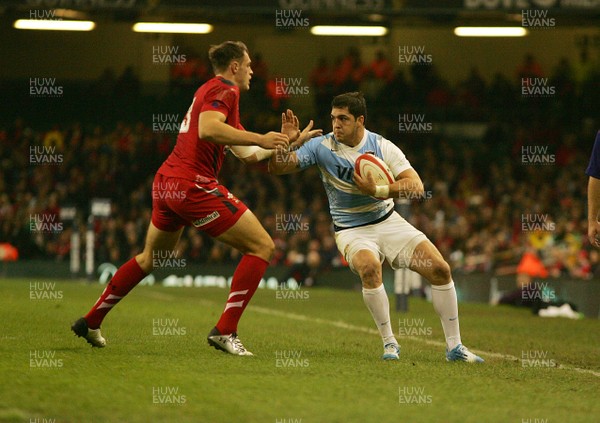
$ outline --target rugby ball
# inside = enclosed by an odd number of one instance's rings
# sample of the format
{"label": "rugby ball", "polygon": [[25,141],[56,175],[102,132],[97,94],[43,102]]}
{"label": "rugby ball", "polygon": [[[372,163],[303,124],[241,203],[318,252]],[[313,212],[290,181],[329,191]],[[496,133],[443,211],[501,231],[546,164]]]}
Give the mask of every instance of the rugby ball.
{"label": "rugby ball", "polygon": [[372,154],[368,153],[360,155],[356,160],[355,169],[359,176],[364,177],[369,173],[371,173],[376,185],[386,185],[394,183],[394,178],[391,171],[385,162]]}

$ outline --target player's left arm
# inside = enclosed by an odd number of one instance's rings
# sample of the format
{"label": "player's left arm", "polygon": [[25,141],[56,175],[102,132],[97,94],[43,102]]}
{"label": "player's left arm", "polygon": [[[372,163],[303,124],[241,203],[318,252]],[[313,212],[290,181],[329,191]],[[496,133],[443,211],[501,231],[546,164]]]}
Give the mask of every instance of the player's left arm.
{"label": "player's left arm", "polygon": [[[228,148],[234,155],[237,158],[245,164],[253,164],[270,157],[274,151],[269,149],[265,149],[256,145],[232,145]],[[239,122],[237,129],[243,131],[247,131]]]}
{"label": "player's left arm", "polygon": [[230,146],[229,148],[234,155],[241,161],[246,164],[253,164],[270,157],[274,150],[269,150],[256,146]]}
{"label": "player's left arm", "polygon": [[589,164],[586,173],[589,177],[587,190],[588,198],[588,238],[592,246],[600,248],[600,175],[598,170],[600,167],[600,131],[598,131],[592,151]]}
{"label": "player's left arm", "polygon": [[371,174],[361,177],[355,170],[354,177],[354,181],[360,191],[364,194],[376,197],[381,199],[394,198],[416,198],[421,197],[424,193],[424,186],[418,174],[413,168],[409,168],[398,174],[394,183],[382,186],[377,186]]}
{"label": "player's left arm", "polygon": [[381,138],[380,143],[381,150],[384,160],[392,172],[395,176],[395,182],[391,184],[380,186],[376,185],[372,177],[369,173],[364,177],[360,177],[355,170],[354,177],[354,182],[362,193],[382,199],[393,198],[418,198],[424,194],[424,187],[419,175],[412,167],[402,151],[395,145],[385,138]]}
{"label": "player's left arm", "polygon": [[[279,154],[293,154],[292,152],[301,146],[307,141],[313,137],[318,136],[322,134],[322,129],[312,130],[313,124],[312,119],[304,130],[300,132],[299,125],[299,120],[289,108],[286,112],[282,113],[282,122],[281,133],[288,135],[290,143],[287,150],[279,149]],[[252,164],[271,157],[275,152],[275,150],[269,150],[256,146],[231,146],[230,148],[233,154],[239,159],[246,164]],[[291,157],[287,162],[294,161]],[[290,173],[287,169],[285,173]],[[245,130],[242,127],[238,129]]]}
{"label": "player's left arm", "polygon": [[400,173],[396,178],[396,182],[389,185],[389,198],[418,198],[424,196],[424,186],[420,177],[416,171],[412,168],[410,168]]}
{"label": "player's left arm", "polygon": [[588,185],[588,238],[591,244],[596,247],[600,247],[600,223],[598,219],[600,212],[600,180],[592,176],[589,176]]}

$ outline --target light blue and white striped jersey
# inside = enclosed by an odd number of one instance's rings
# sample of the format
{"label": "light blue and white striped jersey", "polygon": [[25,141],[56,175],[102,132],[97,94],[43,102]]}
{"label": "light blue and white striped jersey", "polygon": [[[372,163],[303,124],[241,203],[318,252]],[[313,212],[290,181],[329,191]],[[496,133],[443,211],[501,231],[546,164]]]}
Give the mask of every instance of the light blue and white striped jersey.
{"label": "light blue and white striped jersey", "polygon": [[345,228],[358,226],[370,223],[384,216],[394,208],[394,199],[379,200],[361,193],[352,179],[356,159],[362,154],[370,152],[381,159],[388,165],[395,178],[402,172],[412,167],[401,150],[391,142],[380,135],[369,131],[365,129],[364,137],[356,147],[350,147],[337,141],[332,133],[311,139],[296,151],[299,165],[302,169],[317,164],[328,197],[331,216],[336,227]]}

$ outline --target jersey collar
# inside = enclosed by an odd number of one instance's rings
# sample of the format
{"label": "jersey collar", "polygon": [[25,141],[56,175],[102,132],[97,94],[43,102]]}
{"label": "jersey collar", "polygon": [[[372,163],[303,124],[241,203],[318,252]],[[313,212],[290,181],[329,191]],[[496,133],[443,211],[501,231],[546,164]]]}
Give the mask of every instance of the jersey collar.
{"label": "jersey collar", "polygon": [[232,86],[236,85],[231,81],[226,79],[221,76],[217,76],[216,78],[220,80],[222,82],[228,85]]}
{"label": "jersey collar", "polygon": [[338,145],[342,148],[346,148],[351,150],[358,151],[364,146],[367,140],[369,133],[369,131],[365,128],[363,137],[357,146],[351,147],[337,140],[332,131],[331,136],[335,143]]}
{"label": "jersey collar", "polygon": [[367,140],[369,133],[369,132],[365,127],[363,137],[359,143],[359,144],[354,147],[352,147],[354,150],[359,151],[365,144]]}

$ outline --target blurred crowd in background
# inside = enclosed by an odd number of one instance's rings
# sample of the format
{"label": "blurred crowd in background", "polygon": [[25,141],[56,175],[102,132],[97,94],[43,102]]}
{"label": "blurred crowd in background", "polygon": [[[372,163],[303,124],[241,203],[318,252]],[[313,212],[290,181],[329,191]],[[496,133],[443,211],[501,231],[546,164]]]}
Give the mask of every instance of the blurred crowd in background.
{"label": "blurred crowd in background", "polygon": [[[473,67],[468,78],[453,86],[439,76],[436,63],[397,67],[381,53],[370,63],[362,63],[358,50],[352,50],[332,64],[324,58],[305,80],[315,103],[315,116],[296,110],[305,122],[310,117],[327,133],[331,130],[329,118],[331,98],[336,94],[360,89],[366,96],[368,109],[366,127],[399,145],[425,183],[425,196],[408,204],[397,203],[398,211],[435,243],[456,272],[478,272],[515,273],[523,258],[531,254],[540,259],[548,276],[588,279],[600,273],[600,255],[587,243],[586,186],[585,170],[599,123],[600,72],[583,51],[578,64],[562,59],[554,69],[545,70],[528,54],[520,65],[486,82]],[[91,198],[109,198],[112,202],[111,217],[95,219],[97,261],[120,264],[141,251],[151,212],[151,189],[153,176],[176,142],[176,131],[159,132],[137,108],[148,103],[131,68],[118,79],[108,71],[88,89],[97,93],[94,110],[76,122],[56,121],[42,129],[25,114],[0,130],[0,241],[17,246],[21,259],[38,258],[68,260],[72,230],[85,231]],[[325,269],[347,265],[337,251],[326,196],[316,168],[281,177],[269,175],[265,163],[247,167],[231,156],[226,159],[219,180],[251,208],[274,239],[277,247],[273,262],[313,276]],[[264,132],[278,129],[281,111],[289,105],[291,97],[283,94],[276,76],[270,74],[259,53],[253,57],[252,89],[241,97],[242,124],[249,130]],[[192,228],[187,228],[177,248],[178,254],[196,263],[237,263],[239,253]],[[195,88],[212,76],[204,60],[189,60],[186,66],[173,66],[169,99],[181,99],[178,114],[183,116]],[[61,207],[74,206],[78,211],[78,223],[64,220],[60,231],[32,231],[32,219],[61,222]],[[523,96],[523,78],[547,78],[552,95]],[[401,131],[398,116],[417,116],[430,125],[426,130]],[[59,163],[31,163],[31,147],[46,147],[45,153],[60,157]],[[119,107],[128,111],[127,119],[119,119]]]}

